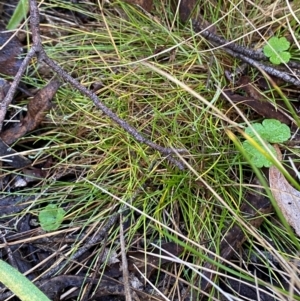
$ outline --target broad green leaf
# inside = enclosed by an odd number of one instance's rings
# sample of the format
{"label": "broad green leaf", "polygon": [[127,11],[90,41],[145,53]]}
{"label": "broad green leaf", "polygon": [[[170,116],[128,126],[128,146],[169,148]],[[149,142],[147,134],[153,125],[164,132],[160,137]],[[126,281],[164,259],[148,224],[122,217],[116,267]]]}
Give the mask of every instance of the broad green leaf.
{"label": "broad green leaf", "polygon": [[42,292],[30,281],[25,276],[8,264],[2,260],[0,260],[0,281],[10,290],[22,301],[50,301],[50,299]]}
{"label": "broad green leaf", "polygon": [[258,136],[254,133],[253,128],[261,137],[261,138],[265,139],[265,136],[268,136],[268,133],[265,132],[265,127],[260,123],[254,123],[250,125],[252,126],[245,129],[245,133],[249,135],[249,136],[253,138],[257,137]]}
{"label": "broad green leaf", "polygon": [[270,57],[270,61],[274,64],[278,65],[282,63],[288,63],[291,58],[291,54],[289,52],[283,51],[285,52],[280,52],[280,54],[279,55],[275,55]]}
{"label": "broad green leaf", "polygon": [[288,50],[290,46],[290,42],[284,37],[279,38],[277,37],[273,37],[269,39],[263,50],[265,55],[269,57],[273,55],[274,54],[274,50],[277,52],[282,52]]}
{"label": "broad green leaf", "polygon": [[19,0],[18,4],[12,16],[9,21],[8,25],[7,25],[6,29],[11,30],[16,29],[21,23],[23,19],[25,19],[27,14],[29,10],[29,0]]}
{"label": "broad green leaf", "polygon": [[279,38],[277,37],[272,37],[268,42],[268,44],[264,46],[263,51],[266,56],[269,57],[271,62],[275,64],[279,64],[283,62],[287,63],[290,59],[291,57],[290,53],[285,50],[288,50],[290,46],[290,42],[284,37]]}
{"label": "broad green leaf", "polygon": [[57,206],[53,204],[48,204],[44,209],[40,211],[38,218],[42,228],[46,231],[51,231],[55,230],[59,228],[63,220],[65,213],[65,212],[62,208],[58,208]]}
{"label": "broad green leaf", "polygon": [[291,133],[290,128],[286,125],[275,119],[265,119],[262,123],[264,130],[264,139],[271,143],[281,143],[286,141],[291,137]]}
{"label": "broad green leaf", "polygon": [[[267,157],[263,154],[257,149],[252,145],[251,145],[249,141],[244,141],[243,144],[243,146],[245,150],[250,158],[251,162],[257,167],[260,168],[265,167],[269,167],[273,165],[273,164],[269,159],[268,161]],[[267,144],[268,147],[272,153],[276,156],[276,152],[274,148],[274,147],[269,144]]]}

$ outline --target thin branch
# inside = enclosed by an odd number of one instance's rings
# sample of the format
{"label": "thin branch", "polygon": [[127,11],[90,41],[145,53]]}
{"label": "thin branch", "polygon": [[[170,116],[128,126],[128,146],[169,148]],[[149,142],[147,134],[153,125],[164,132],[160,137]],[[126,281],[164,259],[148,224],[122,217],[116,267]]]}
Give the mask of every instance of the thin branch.
{"label": "thin branch", "polygon": [[29,64],[30,60],[35,56],[36,52],[36,48],[33,46],[27,54],[20,67],[6,95],[2,102],[0,104],[0,132],[1,132],[6,113],[9,105],[12,101],[15,93],[21,80],[22,76],[26,69]]}
{"label": "thin branch", "polygon": [[[269,60],[262,51],[248,48],[242,46],[218,36],[207,30],[202,26],[201,20],[199,21],[194,21],[193,24],[194,31],[198,33],[202,36],[208,40],[213,44],[218,46],[222,46],[222,49],[232,56],[239,59],[256,68],[264,71],[268,74],[272,75],[281,79],[296,86],[300,86],[300,81],[286,72],[278,69],[272,66],[263,63],[263,61],[267,61]],[[291,68],[300,69],[300,65],[298,62],[290,61],[287,65]]]}
{"label": "thin branch", "polygon": [[122,266],[123,279],[124,289],[126,301],[132,301],[131,294],[131,292],[129,282],[128,263],[126,255],[126,251],[124,234],[123,223],[123,217],[120,213],[120,244],[121,248]]}
{"label": "thin branch", "polygon": [[100,101],[97,95],[82,85],[65,71],[47,55],[42,46],[40,34],[39,12],[36,0],[30,0],[30,24],[32,35],[33,44],[22,63],[14,79],[8,92],[3,100],[0,104],[0,132],[1,132],[7,109],[12,100],[23,74],[29,64],[31,59],[36,55],[53,69],[58,75],[84,95],[90,98],[99,109],[112,120],[116,123],[132,136],[135,140],[148,146],[164,155],[168,161],[172,163],[182,170],[186,168],[182,162],[171,156],[177,153],[188,153],[186,149],[175,149],[161,146],[153,142],[149,139],[145,137],[133,127],[124,120],[120,118],[104,104]]}
{"label": "thin branch", "polygon": [[269,65],[263,64],[263,63],[246,56],[243,55],[239,53],[235,53],[235,52],[229,49],[224,48],[224,50],[232,56],[239,59],[260,70],[260,69],[266,72],[266,73],[274,76],[281,79],[286,82],[292,84],[296,86],[300,86],[300,81],[296,78],[290,75],[286,72],[279,70]]}
{"label": "thin branch", "polygon": [[33,42],[35,47],[34,48],[38,55],[39,59],[43,61],[47,64],[63,79],[70,84],[80,92],[84,95],[90,98],[99,109],[107,116],[121,127],[128,133],[137,141],[141,143],[145,144],[164,155],[167,157],[167,160],[176,165],[181,170],[185,169],[185,165],[180,161],[172,157],[176,152],[181,153],[187,153],[187,149],[176,149],[164,147],[158,145],[145,137],[140,133],[136,129],[130,125],[124,120],[120,118],[105,105],[100,101],[96,94],[89,90],[85,87],[81,85],[78,81],[71,76],[65,71],[55,62],[47,55],[43,48],[41,44],[41,39],[39,29],[39,13],[37,5],[35,0],[30,0],[30,11],[31,17],[30,22],[32,33]]}
{"label": "thin branch", "polygon": [[47,279],[51,277],[64,267],[68,262],[76,260],[79,257],[96,244],[102,241],[106,237],[107,233],[109,233],[110,229],[116,224],[121,214],[117,213],[108,218],[108,220],[101,230],[94,236],[84,243],[84,245],[78,250],[69,258],[64,260],[56,266],[52,268],[38,280]]}
{"label": "thin branch", "polygon": [[[143,143],[160,152],[163,154],[168,155],[174,154],[174,150],[172,148],[168,148],[162,147],[154,143],[140,134],[135,128],[131,126],[125,121],[120,118],[105,105],[101,102],[95,93],[89,90],[80,84],[77,80],[72,77],[65,71],[56,63],[51,59],[48,56],[43,49],[42,49],[38,57],[47,64],[62,78],[67,82],[68,82],[74,87],[78,90],[84,95],[90,98],[99,109],[112,120],[116,123],[137,140],[138,142]],[[187,153],[187,149],[179,149],[179,153]]]}
{"label": "thin branch", "polygon": [[235,53],[239,53],[256,60],[268,60],[268,59],[261,51],[257,50],[250,49],[237,44],[231,41],[229,41],[219,36],[214,34],[208,30],[205,29],[202,25],[201,19],[200,21],[193,21],[193,25],[194,31],[198,33],[205,38],[210,41],[219,46],[223,46],[222,48],[226,49],[226,48],[231,50],[235,52]]}

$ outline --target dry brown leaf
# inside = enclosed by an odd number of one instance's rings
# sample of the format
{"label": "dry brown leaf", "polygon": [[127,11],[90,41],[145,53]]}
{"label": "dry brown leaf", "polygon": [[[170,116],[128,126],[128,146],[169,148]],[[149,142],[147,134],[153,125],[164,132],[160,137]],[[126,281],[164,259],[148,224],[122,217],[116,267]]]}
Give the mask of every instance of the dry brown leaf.
{"label": "dry brown leaf", "polygon": [[283,101],[277,101],[275,105],[268,101],[266,97],[265,99],[262,92],[259,92],[259,88],[255,86],[249,76],[242,76],[238,82],[239,88],[245,91],[247,95],[241,95],[237,93],[228,91],[224,91],[224,94],[233,102],[238,104],[242,104],[246,105],[251,108],[259,114],[267,118],[276,119],[285,124],[290,125],[292,119],[286,112],[281,109],[286,107]]}
{"label": "dry brown leaf", "polygon": [[47,112],[51,107],[51,100],[60,86],[60,82],[58,80],[54,79],[46,86],[40,90],[28,104],[27,114],[25,118],[19,123],[14,124],[14,126],[4,131],[0,134],[0,138],[7,144],[10,145],[18,139],[27,133],[33,130],[40,124]]}
{"label": "dry brown leaf", "polygon": [[[269,170],[269,177],[270,187],[277,204],[286,220],[295,230],[296,233],[300,238],[300,192],[291,186],[279,170],[275,166],[271,166]],[[282,160],[282,155],[278,146],[276,144],[274,147],[277,153],[278,160]]]}

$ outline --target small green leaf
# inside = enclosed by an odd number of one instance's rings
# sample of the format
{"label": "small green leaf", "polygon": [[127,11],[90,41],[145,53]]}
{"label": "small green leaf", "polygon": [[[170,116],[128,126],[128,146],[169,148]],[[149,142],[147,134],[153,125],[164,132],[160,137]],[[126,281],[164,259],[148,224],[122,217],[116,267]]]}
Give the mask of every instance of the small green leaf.
{"label": "small green leaf", "polygon": [[48,204],[44,209],[39,212],[39,214],[38,218],[42,228],[46,231],[51,231],[55,230],[59,228],[63,220],[65,213],[65,212],[62,208],[58,208],[57,206],[53,204]]}
{"label": "small green leaf", "polygon": [[267,45],[265,45],[263,50],[265,55],[268,56],[268,57],[273,55],[274,54],[274,50],[278,52],[282,52],[288,50],[290,46],[290,42],[284,37],[279,38],[277,37],[273,37],[269,39]]}
{"label": "small green leaf", "polygon": [[275,119],[265,119],[262,123],[264,130],[264,139],[271,143],[281,143],[286,141],[291,137],[291,133],[290,128],[286,125]]}
{"label": "small green leaf", "polygon": [[270,57],[270,61],[274,64],[278,65],[282,63],[282,62],[287,63],[288,63],[291,57],[291,54],[290,53],[285,51],[286,52],[280,52],[280,55],[276,54],[276,55]]}
{"label": "small green leaf", "polygon": [[[265,155],[258,151],[254,146],[249,143],[249,141],[244,141],[243,144],[243,146],[245,150],[250,158],[252,163],[257,167],[260,168],[265,167],[269,167],[273,165],[273,163],[269,160],[267,159]],[[272,153],[276,156],[276,152],[274,148],[274,147],[269,144],[267,144],[268,147]],[[263,147],[259,142],[258,143]]]}
{"label": "small green leaf", "polygon": [[[274,148],[268,143],[281,143],[287,141],[291,135],[290,128],[286,125],[275,119],[266,119],[261,123],[255,123],[245,129],[245,133],[251,137],[263,150],[264,147],[258,138],[258,135],[266,142],[267,146],[272,153],[276,156],[276,152]],[[272,162],[267,159],[268,155],[254,146],[248,140],[243,142],[243,146],[248,155],[255,166],[260,168],[264,166],[264,167],[268,167],[272,166]],[[257,134],[254,133],[254,129],[255,130]]]}
{"label": "small green leaf", "polygon": [[29,0],[19,0],[17,7],[16,7],[12,16],[9,21],[8,26],[7,24],[6,29],[11,30],[15,29],[19,26],[23,19],[25,19],[27,14],[29,10]]}
{"label": "small green leaf", "polygon": [[283,62],[288,63],[291,57],[290,53],[285,50],[288,50],[290,46],[290,42],[284,37],[279,38],[277,37],[272,37],[268,42],[268,44],[264,46],[263,51],[266,56],[270,58],[270,61],[274,64],[279,64]]}
{"label": "small green leaf", "polygon": [[265,127],[260,123],[254,123],[250,126],[252,127],[248,127],[245,129],[245,133],[249,135],[249,136],[253,138],[257,137],[253,130],[254,129],[263,139],[269,134],[265,132]]}

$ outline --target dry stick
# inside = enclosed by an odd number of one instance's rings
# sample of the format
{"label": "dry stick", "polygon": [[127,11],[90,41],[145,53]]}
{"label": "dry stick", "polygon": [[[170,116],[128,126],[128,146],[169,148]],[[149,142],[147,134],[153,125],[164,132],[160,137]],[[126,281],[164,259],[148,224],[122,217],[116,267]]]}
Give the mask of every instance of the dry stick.
{"label": "dry stick", "polygon": [[[89,282],[86,282],[86,287],[84,291],[82,296],[81,301],[86,301],[90,300],[90,296],[89,296],[92,289],[93,284],[95,283],[96,277],[100,269],[102,262],[104,262],[106,260],[102,257],[104,257],[106,244],[107,244],[108,237],[108,233],[106,233],[99,255],[98,255],[94,269],[93,269],[91,277],[89,277]],[[94,292],[91,293],[94,294]]]}
{"label": "dry stick", "polygon": [[[86,88],[80,84],[77,80],[73,78],[56,63],[48,57],[43,48],[39,54],[40,59],[50,66],[59,76],[69,83],[78,90],[84,95],[88,96],[101,111],[116,123],[128,133],[137,141],[141,143],[145,144],[164,155],[167,155],[166,159],[170,162],[177,166],[180,170],[184,170],[186,167],[183,163],[176,159],[170,156],[176,153],[173,148],[168,148],[160,146],[148,139],[141,135],[135,128],[131,126],[124,120],[120,118],[106,106],[100,101],[96,94]],[[180,153],[187,153],[187,149],[175,149]]]}
{"label": "dry stick", "polygon": [[32,48],[28,52],[19,69],[15,76],[10,88],[0,105],[0,133],[3,126],[3,122],[9,105],[11,102],[21,80],[22,76],[30,62],[30,61],[42,48],[39,29],[39,15],[37,6],[36,1],[30,0],[30,24],[32,32],[33,44]]}
{"label": "dry stick", "polygon": [[120,244],[121,248],[122,266],[123,279],[124,289],[126,301],[132,301],[131,294],[131,292],[129,282],[128,262],[127,260],[125,242],[123,224],[123,217],[124,216],[120,215]]}
{"label": "dry stick", "polygon": [[32,33],[33,43],[35,46],[36,53],[38,54],[39,59],[43,61],[51,67],[58,75],[84,95],[90,98],[99,109],[112,120],[125,130],[128,133],[137,141],[141,143],[145,144],[162,154],[167,156],[167,160],[176,165],[179,169],[183,170],[186,168],[184,164],[178,160],[172,157],[176,152],[181,153],[187,153],[187,149],[179,149],[175,152],[173,148],[168,148],[160,146],[150,140],[146,138],[138,132],[135,128],[131,126],[125,121],[120,118],[105,105],[100,101],[96,94],[89,90],[83,86],[75,79],[71,76],[65,71],[55,62],[49,58],[42,46],[41,42],[39,26],[39,13],[37,5],[35,0],[30,0],[30,9],[31,17],[30,21]]}
{"label": "dry stick", "polygon": [[260,70],[260,69],[264,71],[268,74],[272,75],[283,80],[284,81],[292,84],[296,86],[300,86],[300,81],[296,78],[283,71],[281,71],[273,67],[264,64],[251,58],[250,58],[239,53],[235,53],[235,52],[229,49],[224,48],[224,50],[232,56],[236,58],[238,58],[252,66]]}
{"label": "dry stick", "polygon": [[17,89],[22,76],[25,71],[25,70],[29,64],[30,60],[34,57],[36,52],[36,48],[33,46],[27,54],[20,67],[6,95],[2,102],[0,104],[0,132],[1,132],[3,125],[4,120],[7,110],[8,107],[12,100],[15,93]]}
{"label": "dry stick", "polygon": [[193,21],[193,25],[194,31],[198,33],[205,38],[210,41],[220,46],[224,46],[222,47],[230,49],[236,53],[239,53],[256,60],[268,60],[268,58],[260,51],[255,50],[244,47],[237,44],[233,42],[227,40],[214,34],[208,30],[205,29],[201,24],[201,22],[197,21]]}
{"label": "dry stick", "polygon": [[[193,23],[194,31],[198,33],[205,38],[211,42],[215,45],[219,46],[223,46],[222,48],[233,57],[238,58],[252,66],[256,68],[264,70],[268,74],[275,76],[287,82],[295,85],[300,87],[300,81],[290,75],[286,72],[279,70],[274,67],[265,64],[258,61],[266,61],[269,59],[260,51],[250,49],[229,41],[210,32],[202,27],[200,22],[194,21]],[[292,68],[300,69],[300,64],[291,60],[287,65]]]}
{"label": "dry stick", "polygon": [[[58,271],[63,268],[66,263],[70,261],[75,260],[88,250],[89,248],[103,240],[107,235],[112,227],[117,223],[120,218],[121,214],[124,218],[129,212],[129,208],[127,210],[125,205],[124,205],[120,208],[119,212],[111,216],[101,230],[94,237],[90,239],[77,251],[71,256],[71,258],[62,262],[57,266],[53,268],[41,277],[40,279],[46,279],[52,276]],[[136,190],[132,197],[127,200],[127,203],[133,203],[137,198],[145,189],[147,185],[147,181]],[[149,174],[150,174],[152,169],[154,168],[154,164],[150,167],[148,175]]]}
{"label": "dry stick", "polygon": [[[263,52],[260,50],[256,50],[236,44],[235,42],[229,41],[207,30],[202,26],[200,21],[193,21],[193,25],[194,31],[198,33],[202,36],[206,38],[208,40],[218,45],[219,46],[223,46],[223,48],[227,48],[230,49],[236,53],[239,53],[255,60],[262,61],[269,61],[269,58],[265,56]],[[286,64],[287,65],[292,68],[299,69],[300,69],[300,63],[295,61],[291,61]]]}
{"label": "dry stick", "polygon": [[42,276],[39,280],[47,279],[51,277],[55,274],[66,265],[69,261],[73,261],[75,260],[83,254],[89,249],[96,244],[102,241],[110,230],[117,222],[120,217],[120,213],[115,213],[117,214],[112,215],[108,220],[101,230],[95,236],[91,238],[86,242],[84,244],[81,248],[74,253],[71,257],[66,260],[64,260],[59,264],[53,268],[43,275]]}

